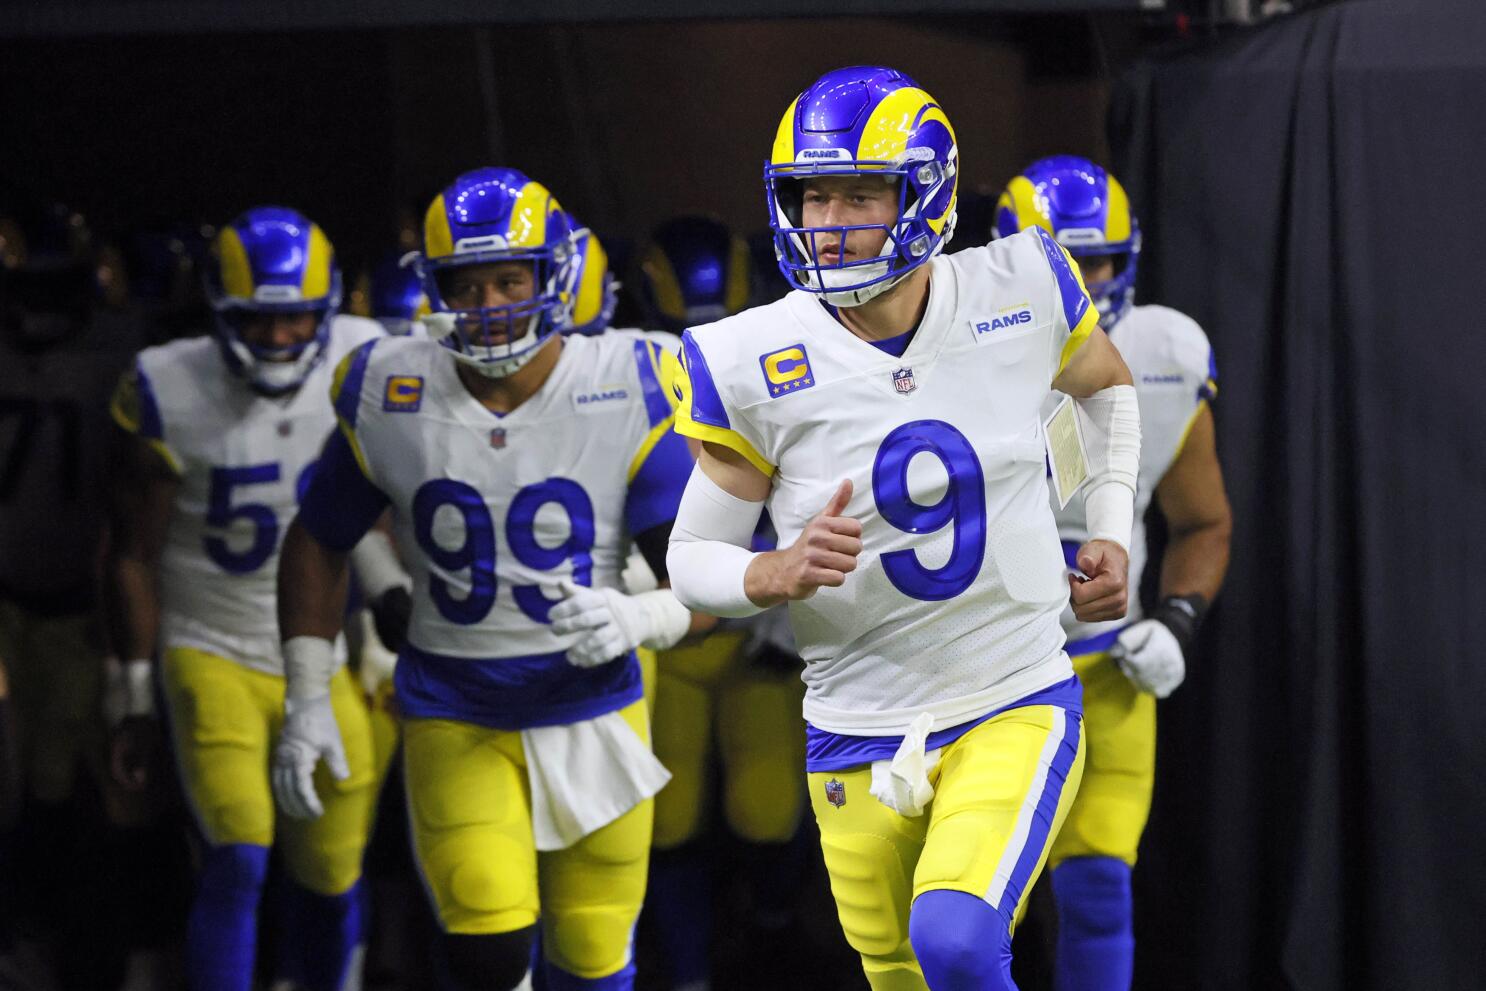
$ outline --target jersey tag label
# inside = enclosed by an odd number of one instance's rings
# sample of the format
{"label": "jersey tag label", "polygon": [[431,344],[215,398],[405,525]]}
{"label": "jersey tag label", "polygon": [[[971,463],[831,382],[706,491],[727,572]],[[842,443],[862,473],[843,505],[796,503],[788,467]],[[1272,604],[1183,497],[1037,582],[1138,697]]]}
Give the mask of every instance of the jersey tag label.
{"label": "jersey tag label", "polygon": [[420,409],[422,392],[424,381],[421,376],[389,375],[386,381],[384,394],[383,409],[388,412],[416,412]]}
{"label": "jersey tag label", "polygon": [[1089,471],[1082,431],[1072,399],[1065,396],[1044,423],[1044,433],[1051,477],[1060,510],[1066,507],[1078,489],[1088,478]]}
{"label": "jersey tag label", "polygon": [[810,388],[815,384],[807,353],[802,342],[760,356],[760,364],[769,394],[773,398]]}

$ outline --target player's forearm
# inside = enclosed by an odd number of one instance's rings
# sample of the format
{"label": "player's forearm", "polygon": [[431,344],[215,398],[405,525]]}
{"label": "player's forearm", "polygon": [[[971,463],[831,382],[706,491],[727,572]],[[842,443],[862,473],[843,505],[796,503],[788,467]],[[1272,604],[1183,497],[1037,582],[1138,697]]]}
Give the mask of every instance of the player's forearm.
{"label": "player's forearm", "polygon": [[789,601],[781,579],[785,555],[779,551],[757,553],[749,564],[744,576],[744,592],[751,602],[761,610]]}
{"label": "player's forearm", "polygon": [[1160,597],[1200,595],[1209,603],[1214,600],[1220,589],[1226,573],[1230,552],[1231,519],[1224,516],[1171,533],[1162,562]]}
{"label": "player's forearm", "polygon": [[296,520],[288,529],[280,554],[278,581],[278,616],[281,639],[287,641],[295,637],[308,636],[332,641],[339,635],[347,592],[348,573],[347,554],[327,547],[318,541]]}
{"label": "player's forearm", "polygon": [[159,630],[159,599],[158,568],[155,562],[132,556],[120,555],[111,560],[108,605],[109,623],[114,653],[121,659],[126,661],[151,658],[157,650]]}

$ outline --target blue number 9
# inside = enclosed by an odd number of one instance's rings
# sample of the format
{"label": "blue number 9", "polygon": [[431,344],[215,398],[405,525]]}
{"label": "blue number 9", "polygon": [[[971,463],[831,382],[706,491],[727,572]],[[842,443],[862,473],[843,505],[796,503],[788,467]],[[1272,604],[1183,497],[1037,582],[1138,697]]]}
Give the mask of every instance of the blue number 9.
{"label": "blue number 9", "polygon": [[[492,517],[480,493],[469,484],[449,479],[438,479],[426,483],[418,489],[413,502],[413,520],[415,539],[430,561],[445,571],[470,570],[470,591],[461,599],[453,595],[447,582],[433,574],[429,576],[430,596],[441,615],[451,622],[463,625],[478,623],[488,615],[495,603],[497,587],[495,575],[496,543]],[[462,515],[465,531],[464,542],[456,548],[445,548],[436,542],[433,530],[435,515],[439,507],[453,506]]]}
{"label": "blue number 9", "polygon": [[[943,601],[961,594],[973,583],[983,564],[986,540],[985,477],[972,445],[956,428],[940,420],[918,420],[893,429],[880,446],[873,465],[872,486],[877,508],[884,520],[897,529],[912,533],[933,533],[952,523],[954,530],[951,553],[944,566],[935,569],[925,568],[911,548],[883,553],[880,558],[889,581],[904,594],[920,600]],[[909,494],[907,474],[912,459],[922,452],[940,459],[949,477],[944,497],[931,506],[915,503]]]}
{"label": "blue number 9", "polygon": [[[506,538],[511,551],[520,562],[536,570],[550,571],[571,560],[573,583],[587,587],[592,581],[592,550],[595,540],[594,512],[591,500],[582,487],[572,480],[555,477],[522,489],[514,498],[506,519]],[[541,507],[551,502],[560,505],[569,517],[569,536],[560,544],[552,548],[544,547],[537,542],[534,531],[535,518]],[[513,597],[524,614],[539,623],[548,623],[550,609],[555,603],[544,596],[539,585],[513,586]]]}

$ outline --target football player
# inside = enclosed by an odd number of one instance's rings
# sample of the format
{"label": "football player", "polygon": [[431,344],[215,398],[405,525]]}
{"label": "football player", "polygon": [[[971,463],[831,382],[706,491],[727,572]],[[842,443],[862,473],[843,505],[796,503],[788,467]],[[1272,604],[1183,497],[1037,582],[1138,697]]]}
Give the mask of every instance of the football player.
{"label": "football player", "polygon": [[[1037,161],[1010,182],[997,204],[995,234],[1004,238],[1033,226],[1047,231],[1074,256],[1100,314],[1100,324],[1131,370],[1139,400],[1142,439],[1128,584],[1138,590],[1147,555],[1143,517],[1153,497],[1166,519],[1170,535],[1160,567],[1160,604],[1143,619],[1137,601],[1124,621],[1085,623],[1065,611],[1066,649],[1083,684],[1087,751],[1083,782],[1048,858],[1058,917],[1057,986],[1068,991],[1113,991],[1131,986],[1134,948],[1131,873],[1151,804],[1154,773],[1156,702],[1180,686],[1197,630],[1225,575],[1232,520],[1217,454],[1210,402],[1216,394],[1216,364],[1207,338],[1197,324],[1174,309],[1132,302],[1141,235],[1124,189],[1114,177],[1086,158],[1060,156]],[[1068,565],[1087,536],[1083,497],[1076,495],[1063,510],[1054,507]]]}
{"label": "football player", "polygon": [[[669,567],[680,600],[723,617],[745,615],[787,600],[805,667],[808,783],[842,926],[876,991],[1010,987],[1011,929],[1075,792],[1084,764],[1079,684],[1064,650],[1059,617],[1070,597],[1081,620],[1123,617],[1140,423],[1129,372],[1098,326],[1098,315],[1067,252],[1040,229],[947,257],[940,253],[954,226],[959,158],[945,110],[910,79],[894,69],[857,66],[827,73],[785,111],[764,173],[780,267],[796,289],[782,300],[685,333],[679,430],[704,442],[673,531]],[[1084,582],[1066,580],[1045,481],[1041,406],[1052,385],[1074,397],[1089,436],[1088,540],[1076,555]],[[753,553],[748,543],[765,504],[780,538],[778,551]]]}
{"label": "football player", "polygon": [[461,176],[430,204],[425,220],[424,270],[430,303],[429,338],[415,336],[365,345],[341,363],[332,389],[339,422],[287,541],[281,566],[280,605],[289,683],[285,734],[275,756],[275,796],[295,816],[317,815],[323,788],[310,776],[318,761],[340,764],[341,741],[327,691],[346,552],[387,505],[393,509],[397,542],[414,575],[412,623],[395,672],[396,704],[403,718],[405,776],[416,857],[439,919],[448,968],[459,987],[500,991],[527,986],[531,944],[540,912],[546,984],[551,990],[632,988],[631,932],[644,892],[654,795],[669,777],[652,755],[635,647],[668,648],[687,634],[692,618],[667,589],[626,596],[617,585],[632,543],[662,577],[669,530],[693,459],[673,430],[672,397],[662,386],[663,351],[644,341],[618,335],[567,336],[577,246],[566,215],[544,187],[512,169],[484,168]]}
{"label": "football player", "polygon": [[[279,733],[285,689],[274,603],[279,545],[335,420],[326,395],[334,365],[355,347],[384,335],[374,322],[337,314],[342,282],[331,244],[318,226],[289,208],[259,206],[241,215],[218,232],[208,265],[207,289],[214,311],[215,334],[145,349],[119,386],[111,412],[130,437],[119,482],[112,567],[117,649],[125,664],[127,718],[115,740],[115,769],[124,780],[138,780],[138,729],[152,713],[151,659],[156,656],[182,782],[205,843],[187,934],[188,980],[194,989],[248,989],[254,981],[257,912],[272,845],[277,843],[293,885],[281,972],[311,989],[339,989],[351,973],[361,932],[357,885],[376,786],[366,708],[346,671],[337,671],[328,688],[346,743],[333,780],[325,778],[326,814],[314,822],[276,820],[267,772],[271,744]],[[391,549],[369,539],[358,574],[373,601]]]}
{"label": "football player", "polygon": [[[673,989],[702,991],[709,986],[713,895],[711,864],[700,840],[706,820],[714,759],[723,773],[720,805],[731,832],[741,841],[754,923],[776,929],[786,925],[799,871],[786,846],[798,830],[805,797],[797,778],[805,741],[798,717],[802,687],[786,624],[751,620],[735,623],[700,642],[668,651],[659,658],[655,704],[655,752],[672,774],[672,781],[655,799],[655,848],[647,910],[655,920]],[[650,320],[675,347],[684,328],[740,313],[751,302],[752,264],[746,244],[720,222],[702,217],[678,217],[657,227],[641,254],[638,285]],[[782,647],[770,638],[784,632]]]}

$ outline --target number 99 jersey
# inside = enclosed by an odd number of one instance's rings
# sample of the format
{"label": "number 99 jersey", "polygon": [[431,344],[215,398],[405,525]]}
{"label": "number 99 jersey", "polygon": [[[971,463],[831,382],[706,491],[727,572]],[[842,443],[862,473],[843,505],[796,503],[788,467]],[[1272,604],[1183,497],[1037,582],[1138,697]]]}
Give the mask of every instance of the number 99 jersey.
{"label": "number 99 jersey", "polygon": [[255,392],[225,364],[218,343],[210,337],[187,338],[143,350],[117,390],[110,411],[118,425],[149,443],[180,477],[161,560],[161,648],[188,645],[272,674],[282,674],[276,607],[278,551],[326,439],[336,424],[326,392],[336,362],[355,348],[384,334],[376,322],[351,316],[335,316],[325,357],[293,394],[272,398]]}
{"label": "number 99 jersey", "polygon": [[[673,399],[663,387],[663,362],[676,360],[645,340],[607,335],[565,337],[558,361],[538,392],[509,414],[496,414],[478,402],[460,381],[454,356],[438,343],[418,338],[389,338],[357,351],[342,363],[332,393],[342,431],[363,477],[342,479],[342,494],[370,486],[393,508],[396,541],[414,580],[412,618],[396,677],[399,707],[406,716],[456,719],[504,730],[578,721],[622,707],[640,697],[639,671],[632,656],[584,670],[569,663],[564,652],[578,637],[554,634],[549,617],[560,580],[616,589],[634,536],[672,521],[693,462],[684,441],[673,432]],[[318,481],[301,518],[310,532],[329,547],[347,543],[329,518],[346,499],[321,499]]]}
{"label": "number 99 jersey", "polygon": [[845,514],[862,522],[864,550],[844,584],[789,605],[805,668],[805,718],[819,730],[854,736],[902,734],[920,711],[934,714],[936,730],[958,725],[1072,677],[1058,616],[1069,598],[1056,528],[1048,502],[1040,409],[1056,376],[1097,325],[1098,316],[1067,253],[1038,228],[984,246],[933,260],[926,313],[902,357],[893,357],[852,334],[813,296],[797,290],[778,302],[688,332],[683,336],[684,396],[677,418],[678,432],[737,451],[773,479],[767,506],[783,547],[792,543],[845,477],[855,485]]}

